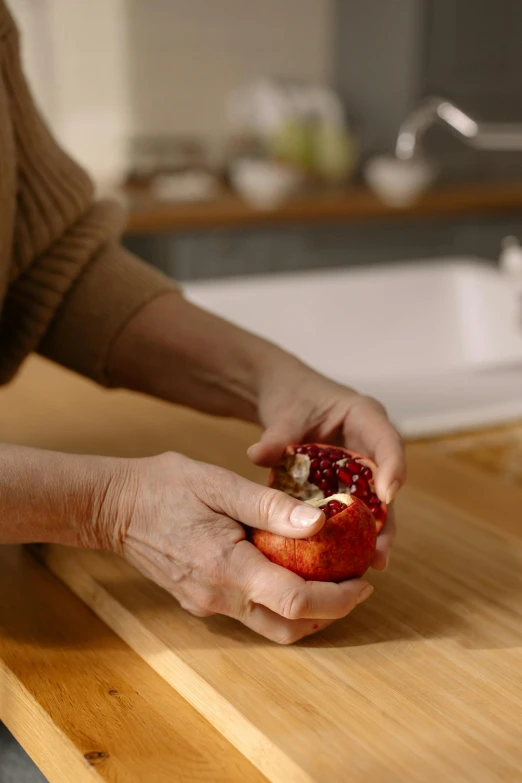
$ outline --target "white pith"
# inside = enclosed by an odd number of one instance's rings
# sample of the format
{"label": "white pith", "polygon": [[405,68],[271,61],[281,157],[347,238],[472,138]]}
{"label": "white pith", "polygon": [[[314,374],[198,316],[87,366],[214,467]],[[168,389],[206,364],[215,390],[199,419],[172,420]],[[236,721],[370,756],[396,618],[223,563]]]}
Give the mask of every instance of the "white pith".
{"label": "white pith", "polygon": [[304,454],[295,454],[292,459],[292,462],[288,471],[293,480],[297,485],[302,486],[307,483],[307,480],[310,472],[311,460],[309,456]]}
{"label": "white pith", "polygon": [[354,501],[351,495],[346,493],[336,493],[326,498],[322,497],[313,498],[306,501],[309,505],[316,507],[321,507],[325,506],[332,501],[339,501],[347,506],[351,505]]}

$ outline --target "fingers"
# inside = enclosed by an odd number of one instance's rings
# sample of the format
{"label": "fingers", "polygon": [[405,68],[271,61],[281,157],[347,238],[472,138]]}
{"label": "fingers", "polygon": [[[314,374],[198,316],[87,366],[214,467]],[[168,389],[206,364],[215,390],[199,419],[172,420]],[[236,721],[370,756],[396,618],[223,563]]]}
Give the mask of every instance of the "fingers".
{"label": "fingers", "polygon": [[243,594],[251,601],[264,606],[276,614],[288,620],[320,619],[333,620],[344,617],[363,601],[371,595],[373,588],[364,580],[354,579],[338,584],[327,582],[307,582],[292,572],[268,561],[253,545],[245,541],[236,546],[233,556],[235,563],[231,564]]}
{"label": "fingers", "polygon": [[231,472],[223,470],[216,474],[216,479],[213,484],[198,488],[200,498],[216,511],[251,527],[270,531],[286,537],[301,538],[315,535],[322,527],[325,521],[323,512],[280,491],[268,488],[242,478]]}
{"label": "fingers", "polygon": [[[373,398],[355,394],[355,400],[348,412],[343,429],[344,445],[372,458],[377,463],[376,490],[379,497],[382,501],[389,503],[393,500],[406,478],[406,470],[404,444],[398,432],[388,419],[385,409]],[[305,427],[302,421],[296,422],[285,420],[266,429],[258,443],[248,448],[248,456],[256,464],[267,467],[275,464],[281,457],[287,444],[302,442]]]}
{"label": "fingers", "polygon": [[273,642],[285,645],[292,644],[307,636],[317,633],[330,625],[334,621],[317,619],[287,620],[263,606],[256,604],[249,604],[238,618],[241,622],[252,630]]}
{"label": "fingers", "polygon": [[283,421],[275,425],[268,428],[263,432],[259,442],[251,446],[247,451],[247,453],[252,462],[263,467],[270,467],[276,464],[280,460],[287,445],[301,442],[303,434],[303,427],[302,423]]}
{"label": "fingers", "polygon": [[389,421],[383,407],[376,401],[368,397],[360,397],[351,409],[344,428],[344,435],[347,446],[357,449],[363,454],[372,457],[378,466],[378,471],[376,479],[376,490],[380,500],[389,503],[393,500],[406,478],[406,467],[404,445],[401,436]]}
{"label": "fingers", "polygon": [[375,555],[372,567],[378,570],[385,570],[389,562],[392,547],[396,532],[396,527],[394,509],[392,504],[388,511],[388,516],[384,527],[377,539],[377,543]]}

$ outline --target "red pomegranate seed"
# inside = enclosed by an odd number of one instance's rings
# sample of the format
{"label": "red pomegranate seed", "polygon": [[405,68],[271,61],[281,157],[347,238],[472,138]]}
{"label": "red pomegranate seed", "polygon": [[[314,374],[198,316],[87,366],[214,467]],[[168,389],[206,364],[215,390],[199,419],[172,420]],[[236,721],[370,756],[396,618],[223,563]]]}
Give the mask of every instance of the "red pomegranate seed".
{"label": "red pomegranate seed", "polygon": [[354,480],[357,492],[362,496],[366,497],[371,495],[370,490],[367,482],[360,478],[356,479],[354,475],[355,482]]}
{"label": "red pomegranate seed", "polygon": [[347,508],[346,504],[339,501],[329,501],[322,509],[325,514],[326,519],[330,519],[331,517],[336,515],[346,508]]}
{"label": "red pomegranate seed", "polygon": [[317,471],[320,465],[320,463],[318,459],[313,459],[310,466],[312,470]]}
{"label": "red pomegranate seed", "polygon": [[333,500],[325,505],[323,509],[326,519],[330,519],[342,511],[347,508],[346,503],[342,503],[337,500]]}
{"label": "red pomegranate seed", "polygon": [[344,468],[347,466],[339,468],[338,474],[339,480],[343,481],[346,485],[347,485],[351,484],[352,480],[352,476],[350,472],[349,472]]}

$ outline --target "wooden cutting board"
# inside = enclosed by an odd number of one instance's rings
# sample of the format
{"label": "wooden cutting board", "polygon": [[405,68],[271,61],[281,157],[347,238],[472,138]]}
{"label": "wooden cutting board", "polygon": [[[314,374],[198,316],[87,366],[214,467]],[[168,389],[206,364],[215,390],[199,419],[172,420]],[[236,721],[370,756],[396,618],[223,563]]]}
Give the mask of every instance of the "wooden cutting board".
{"label": "wooden cutting board", "polygon": [[390,570],[370,577],[377,589],[371,599],[325,632],[292,647],[278,647],[226,618],[195,619],[183,612],[169,595],[142,577],[120,559],[103,554],[50,547],[40,551],[47,565],[144,659],[178,691],[274,783],[413,782],[491,783],[522,780],[522,487],[425,443],[409,448],[410,480],[398,503],[399,533]]}

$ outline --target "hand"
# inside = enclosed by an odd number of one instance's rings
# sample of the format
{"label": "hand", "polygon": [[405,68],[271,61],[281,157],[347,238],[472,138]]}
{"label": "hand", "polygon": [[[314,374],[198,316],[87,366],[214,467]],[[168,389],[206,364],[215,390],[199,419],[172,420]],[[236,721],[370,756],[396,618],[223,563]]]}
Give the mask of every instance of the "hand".
{"label": "hand", "polygon": [[[339,443],[374,459],[378,466],[376,488],[380,499],[390,503],[405,480],[405,461],[402,441],[378,402],[321,376],[279,348],[196,307],[175,294],[168,294],[152,301],[127,324],[113,344],[107,370],[111,383],[151,394],[214,414],[230,416],[261,423],[265,429],[261,441],[248,451],[254,463],[266,466],[276,463],[288,443],[315,441]],[[379,537],[374,567],[385,568],[394,534],[394,522],[392,513]]]}
{"label": "hand", "polygon": [[[260,441],[249,449],[249,456],[257,465],[270,466],[277,462],[288,444],[314,441],[342,445],[372,458],[377,463],[376,490],[381,500],[391,504],[406,477],[404,447],[401,437],[389,421],[385,409],[374,399],[361,395],[349,388],[324,378],[292,357],[285,355],[263,377],[258,396],[258,417],[265,428]],[[377,549],[373,566],[381,571],[386,567],[395,532],[395,522],[392,506],[386,524],[378,538]]]}
{"label": "hand", "polygon": [[270,562],[246,539],[245,530],[238,522],[295,538],[307,537],[318,532],[325,520],[321,512],[282,493],[248,481],[224,469],[191,460],[178,454],[166,454],[158,457],[129,461],[124,479],[113,482],[100,515],[106,541],[144,574],[171,593],[187,611],[202,617],[217,613],[235,618],[266,638],[286,645],[327,626],[336,619],[343,617],[373,592],[371,586],[359,578],[339,584],[305,581],[293,573]]}

